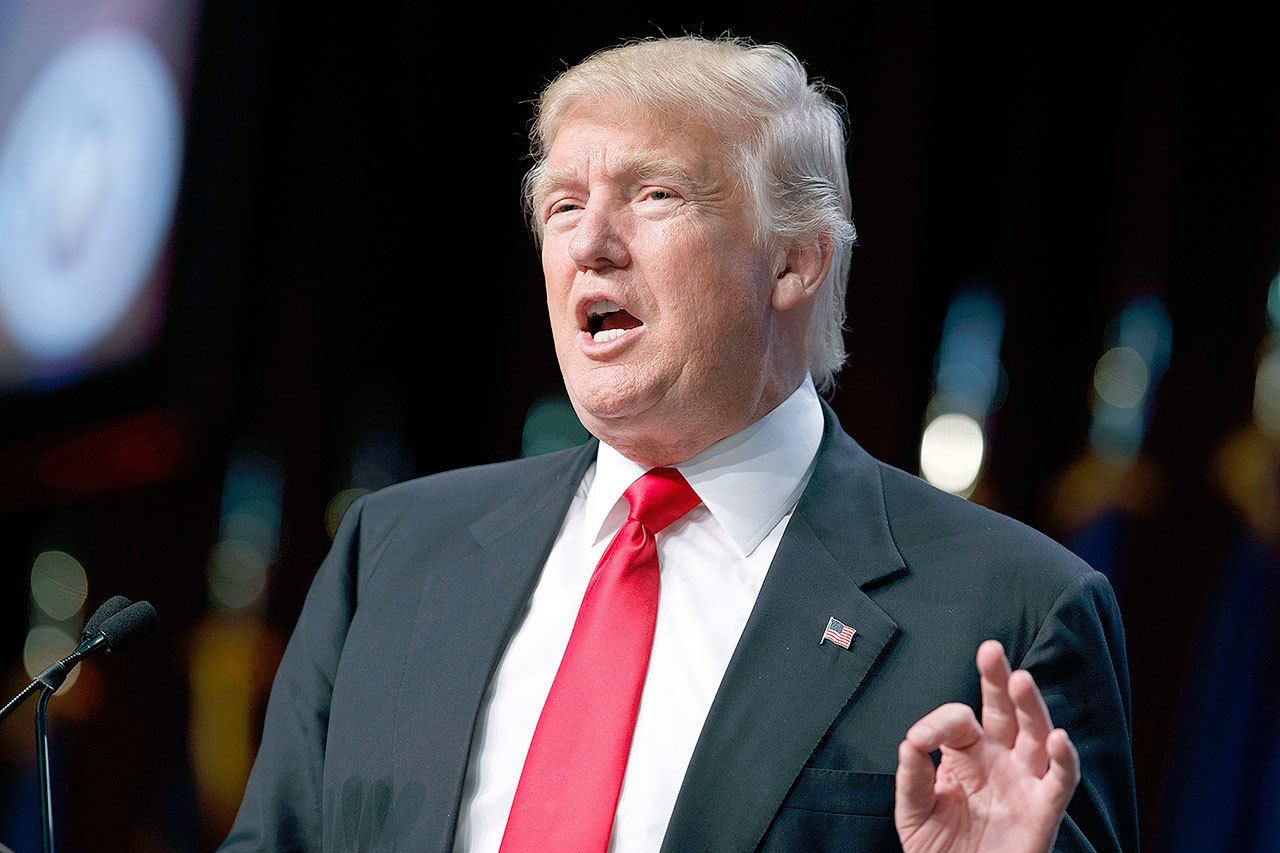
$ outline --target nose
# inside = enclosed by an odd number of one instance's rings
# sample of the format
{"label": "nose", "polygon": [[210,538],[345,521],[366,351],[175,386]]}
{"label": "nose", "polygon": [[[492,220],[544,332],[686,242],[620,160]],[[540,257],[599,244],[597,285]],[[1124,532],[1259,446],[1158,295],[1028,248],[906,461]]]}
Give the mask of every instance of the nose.
{"label": "nose", "polygon": [[586,206],[574,227],[574,232],[568,246],[569,255],[580,270],[600,271],[610,267],[623,268],[629,264],[630,260],[625,239],[618,227],[617,214],[607,203],[597,202]]}

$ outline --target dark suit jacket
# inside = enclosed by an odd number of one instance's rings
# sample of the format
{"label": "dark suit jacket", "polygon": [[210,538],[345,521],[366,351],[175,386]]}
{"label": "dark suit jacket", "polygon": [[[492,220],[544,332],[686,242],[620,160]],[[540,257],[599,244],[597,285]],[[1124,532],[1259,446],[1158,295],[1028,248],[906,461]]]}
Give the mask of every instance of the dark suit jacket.
{"label": "dark suit jacket", "polygon": [[[661,850],[897,850],[892,817],[897,746],[911,724],[938,705],[956,700],[980,707],[974,652],[987,637],[1001,640],[1013,664],[1032,671],[1056,725],[1066,728],[1080,751],[1083,778],[1057,839],[1061,850],[1137,849],[1128,679],[1121,620],[1107,580],[1049,539],[1003,516],[946,494],[871,457],[844,433],[824,403],[825,430],[812,478],[796,507],[701,732]],[[352,505],[314,582],[272,688],[261,746],[238,818],[224,846],[229,850],[451,849],[475,720],[500,655],[517,627],[580,479],[595,456],[595,440],[567,452],[430,476],[372,494]],[[850,650],[818,641],[830,615],[858,629]]]}

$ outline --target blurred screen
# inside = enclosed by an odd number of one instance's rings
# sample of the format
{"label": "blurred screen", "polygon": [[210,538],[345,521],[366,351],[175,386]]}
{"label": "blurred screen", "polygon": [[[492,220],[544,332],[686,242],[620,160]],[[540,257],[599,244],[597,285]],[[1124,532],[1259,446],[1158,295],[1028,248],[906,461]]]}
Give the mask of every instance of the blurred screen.
{"label": "blurred screen", "polygon": [[167,287],[166,265],[181,174],[185,105],[192,65],[195,0],[0,0],[0,390],[57,388],[135,358],[156,341],[162,329]]}

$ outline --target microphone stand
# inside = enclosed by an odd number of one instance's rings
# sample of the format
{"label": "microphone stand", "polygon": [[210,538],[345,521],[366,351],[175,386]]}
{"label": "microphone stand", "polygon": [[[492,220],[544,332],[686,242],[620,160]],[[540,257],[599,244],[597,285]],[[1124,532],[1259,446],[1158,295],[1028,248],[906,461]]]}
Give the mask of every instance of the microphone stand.
{"label": "microphone stand", "polygon": [[49,759],[48,718],[47,705],[56,688],[43,685],[35,716],[37,760],[41,803],[41,822],[42,850],[46,853],[54,853],[52,801]]}
{"label": "microphone stand", "polygon": [[97,647],[108,643],[104,635],[100,635],[84,641],[73,653],[57,663],[52,664],[39,674],[31,686],[38,684],[41,690],[35,717],[37,763],[41,802],[41,832],[43,853],[54,853],[53,819],[48,727],[48,702],[66,680],[71,670],[78,665],[81,658]]}
{"label": "microphone stand", "polygon": [[3,720],[16,710],[35,690],[42,686],[42,682],[38,679],[33,681],[11,700],[0,709],[0,720]]}
{"label": "microphone stand", "polygon": [[48,701],[66,680],[69,674],[85,657],[98,652],[109,652],[114,647],[122,647],[135,641],[142,633],[155,627],[158,621],[153,607],[147,602],[129,603],[127,598],[116,596],[101,605],[92,617],[79,645],[65,658],[47,667],[24,689],[0,709],[0,721],[8,716],[37,689],[42,689],[35,717],[37,758],[41,805],[42,852],[54,853],[52,802],[48,726]]}

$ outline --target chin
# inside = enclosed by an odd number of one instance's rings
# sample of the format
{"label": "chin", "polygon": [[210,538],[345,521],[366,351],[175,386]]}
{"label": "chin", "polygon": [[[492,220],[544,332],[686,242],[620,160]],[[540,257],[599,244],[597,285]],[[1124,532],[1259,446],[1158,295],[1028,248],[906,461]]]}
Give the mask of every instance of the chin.
{"label": "chin", "polygon": [[623,389],[599,388],[589,388],[570,395],[579,414],[598,421],[609,421],[631,417],[641,412],[644,408],[634,396]]}
{"label": "chin", "polygon": [[566,383],[574,407],[585,426],[592,427],[591,421],[601,424],[623,421],[640,416],[652,406],[654,396],[646,385],[641,383],[632,371],[618,368],[598,368],[581,373]]}

